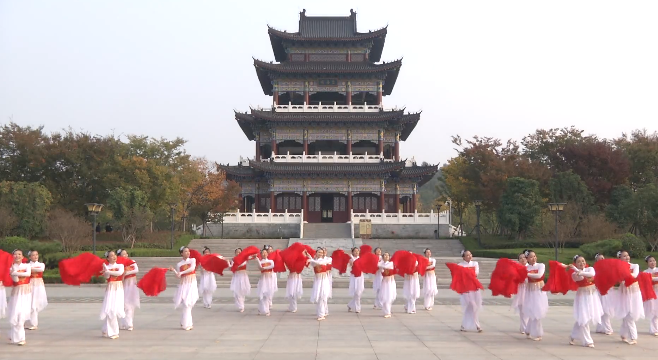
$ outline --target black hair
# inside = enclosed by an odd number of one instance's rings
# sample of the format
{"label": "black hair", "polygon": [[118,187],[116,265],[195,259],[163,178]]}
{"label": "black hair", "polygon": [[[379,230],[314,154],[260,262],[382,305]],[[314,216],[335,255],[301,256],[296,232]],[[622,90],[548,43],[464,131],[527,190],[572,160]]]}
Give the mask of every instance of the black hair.
{"label": "black hair", "polygon": [[383,250],[379,247],[375,247],[377,248],[374,248],[373,253],[377,253],[375,252],[379,249],[381,251]]}
{"label": "black hair", "polygon": [[423,252],[423,254],[427,254],[427,251],[432,251],[428,248],[425,248]]}
{"label": "black hair", "polygon": [[184,250],[184,249],[188,248],[187,246],[183,246],[179,248],[179,253],[182,254]]}
{"label": "black hair", "polygon": [[207,249],[210,253],[211,252],[210,248],[206,246],[204,246],[202,252],[202,253],[206,251]]}
{"label": "black hair", "polygon": [[654,258],[655,260],[654,256],[650,255],[647,255],[645,258],[645,262],[646,262],[648,263],[650,259]]}

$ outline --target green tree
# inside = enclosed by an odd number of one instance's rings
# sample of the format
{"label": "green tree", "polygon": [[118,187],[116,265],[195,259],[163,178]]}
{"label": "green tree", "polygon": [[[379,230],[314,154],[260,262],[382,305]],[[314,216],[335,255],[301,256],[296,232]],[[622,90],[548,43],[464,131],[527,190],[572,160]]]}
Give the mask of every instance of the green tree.
{"label": "green tree", "polygon": [[501,205],[498,212],[500,223],[503,227],[518,237],[523,237],[527,232],[535,223],[540,214],[541,210],[542,200],[539,191],[539,185],[537,181],[516,177],[507,179],[506,188],[501,198]]}
{"label": "green tree", "polygon": [[43,234],[46,228],[48,211],[52,203],[52,197],[49,191],[43,185],[36,183],[0,181],[0,207],[9,208],[17,220],[17,224],[12,234],[30,239]]}
{"label": "green tree", "polygon": [[124,242],[131,242],[131,249],[135,242],[146,229],[151,220],[152,214],[148,205],[148,198],[147,194],[135,187],[127,187],[123,188],[116,188],[110,192],[108,200],[108,208],[112,211],[115,222],[120,226]]}
{"label": "green tree", "polygon": [[632,188],[636,189],[644,185],[658,182],[658,133],[649,133],[645,130],[637,130],[632,132],[630,136],[625,135],[620,138],[615,140],[616,145],[623,150],[630,162],[630,170],[629,181]]}

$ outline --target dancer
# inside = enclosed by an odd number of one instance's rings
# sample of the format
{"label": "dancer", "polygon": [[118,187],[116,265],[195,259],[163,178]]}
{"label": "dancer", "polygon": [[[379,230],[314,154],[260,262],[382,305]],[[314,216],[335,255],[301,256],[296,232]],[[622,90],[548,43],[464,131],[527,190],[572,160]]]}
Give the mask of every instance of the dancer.
{"label": "dancer", "polygon": [[0,319],[2,319],[6,317],[7,308],[6,293],[5,287],[2,278],[0,278]]}
{"label": "dancer", "polygon": [[[323,253],[323,258],[325,259],[326,263],[326,270],[328,278],[329,285],[328,294],[328,299],[332,298],[333,294],[333,274],[332,269],[333,269],[332,265],[333,259],[329,255],[328,251],[326,247],[322,247]],[[325,306],[325,310],[324,315],[325,317],[329,315],[329,310],[328,306],[329,305]]]}
{"label": "dancer", "polygon": [[526,286],[525,297],[523,305],[524,314],[528,317],[527,329],[526,333],[527,337],[535,341],[541,341],[543,334],[543,329],[541,321],[546,315],[548,310],[548,298],[546,292],[541,290],[544,285],[544,281],[545,265],[541,263],[537,263],[537,257],[534,251],[528,249],[525,253],[528,263],[527,267],[528,271],[528,283]]}
{"label": "dancer", "polygon": [[[301,273],[297,272],[291,270],[288,276],[286,286],[286,296],[289,301],[289,306],[288,311],[293,313],[297,313],[297,304],[298,300],[302,298],[303,292],[303,283]],[[308,266],[308,260],[304,266]]]}
{"label": "dancer", "polygon": [[28,321],[29,325],[26,329],[31,330],[36,330],[38,327],[38,313],[45,309],[48,304],[46,291],[43,279],[43,273],[45,269],[45,264],[40,262],[39,261],[39,254],[36,250],[28,251],[28,257],[30,261],[31,272],[30,283],[32,294],[32,300],[30,318]]}
{"label": "dancer", "polygon": [[[278,274],[273,271],[269,273],[273,280],[274,287],[274,291],[275,293],[278,289],[278,282],[277,275]],[[270,245],[264,245],[263,250],[267,250],[268,256],[273,252],[274,252],[274,248]],[[272,302],[273,300],[273,294],[269,299],[269,308],[271,308],[273,304]]]}
{"label": "dancer", "polygon": [[437,283],[435,273],[436,259],[431,257],[431,251],[428,247],[424,251],[424,255],[428,258],[428,263],[424,277],[423,286],[424,308],[429,311],[433,308],[435,297],[438,292]]}
{"label": "dancer", "polygon": [[[527,315],[523,312],[523,306],[528,279],[527,278],[524,282],[519,284],[517,293],[514,297],[512,304],[512,308],[519,314],[520,324],[520,330],[519,330],[522,335],[526,335],[528,333],[527,329],[528,319]],[[518,262],[522,265],[527,266],[527,262],[525,254],[526,249],[524,252],[518,255]]]}
{"label": "dancer", "polygon": [[[374,276],[373,281],[373,289],[375,293],[375,297],[373,309],[381,309],[382,307],[379,294],[382,280],[382,274],[381,269],[378,269]],[[378,257],[380,262],[382,262],[382,251],[380,247],[375,247],[374,252]]]}
{"label": "dancer", "polygon": [[395,273],[394,269],[394,265],[390,260],[390,254],[386,251],[383,255],[382,260],[378,265],[379,268],[382,275],[382,280],[380,290],[378,294],[379,300],[384,314],[384,318],[391,318],[391,307],[397,296],[396,283],[394,277]]}
{"label": "dancer", "polygon": [[[622,324],[620,332],[621,340],[631,345],[637,344],[637,332],[636,321],[645,317],[641,294],[638,282],[636,282],[627,287],[623,281],[619,287],[617,303],[615,314],[619,319],[622,319]],[[617,253],[617,257],[621,260],[626,261],[629,265],[629,270],[634,278],[639,275],[639,265],[630,263],[630,257],[628,251],[622,250]]]}
{"label": "dancer", "polygon": [[325,259],[324,249],[318,248],[314,259],[305,251],[306,256],[309,258],[309,262],[314,271],[314,281],[310,301],[316,305],[317,320],[320,321],[325,320],[328,310],[328,306],[327,301],[330,296],[331,286],[328,273],[329,260]]}
{"label": "dancer", "polygon": [[[616,288],[611,288],[606,295],[599,295],[604,314],[601,318],[601,323],[597,324],[596,331],[598,333],[602,333],[606,335],[613,335],[613,329],[611,323],[611,318],[614,317],[616,304],[618,296],[618,292]],[[604,255],[597,253],[595,256],[595,262],[605,259]]]}
{"label": "dancer", "polygon": [[[481,291],[479,290],[467,292],[463,294],[460,294],[460,301],[463,313],[462,325],[460,330],[465,331],[474,329],[478,332],[482,332],[482,331],[479,321],[479,311],[482,307],[482,298]],[[463,261],[457,264],[470,269],[474,272],[476,277],[479,275],[479,266],[477,262],[472,260],[472,253],[468,250],[463,250],[461,254]]]}
{"label": "dancer", "polygon": [[183,308],[180,321],[182,329],[188,331],[193,329],[192,309],[198,300],[199,295],[195,271],[197,265],[195,258],[190,257],[190,250],[186,245],[179,249],[182,259],[176,266],[176,268],[171,267],[170,270],[173,271],[180,280],[178,288],[174,296],[175,309]]}
{"label": "dancer", "polygon": [[[217,288],[216,278],[214,273],[201,268],[201,278],[199,284],[199,295],[203,298],[204,308],[210,309],[212,304],[213,295]],[[205,245],[202,252],[203,255],[208,255],[211,253],[210,249]]]}
{"label": "dancer", "polygon": [[416,268],[414,274],[405,274],[404,278],[403,287],[403,293],[406,300],[406,303],[404,307],[405,311],[409,314],[416,314],[416,301],[420,295],[420,287],[417,269],[418,261],[416,261],[415,264]]}
{"label": "dancer", "polygon": [[361,297],[364,290],[364,278],[362,273],[358,276],[354,276],[354,262],[359,259],[360,251],[359,247],[355,247],[351,249],[350,259],[349,263],[352,268],[350,276],[349,289],[349,295],[353,297],[347,306],[349,312],[355,311],[357,313],[361,313]]}
{"label": "dancer", "polygon": [[103,274],[107,280],[107,284],[103,303],[100,316],[100,320],[104,320],[102,327],[102,335],[111,339],[115,339],[119,337],[119,331],[118,318],[125,318],[124,295],[123,281],[124,271],[124,265],[116,263],[117,257],[115,251],[106,251],[105,256],[108,263],[103,263]]}
{"label": "dancer", "polygon": [[[250,294],[251,286],[249,278],[247,272],[247,260],[237,267],[236,273],[234,272],[231,280],[230,289],[234,294],[234,298],[236,307],[238,308],[239,312],[244,312],[244,301],[246,296]],[[242,252],[242,248],[236,248],[234,252],[234,257]],[[232,259],[229,263],[229,266],[233,267],[233,262]]]}
{"label": "dancer", "polygon": [[262,259],[258,262],[261,274],[257,287],[259,299],[259,305],[258,310],[260,315],[270,316],[270,309],[272,305],[272,298],[277,290],[276,279],[271,274],[273,273],[274,263],[272,260],[268,260],[268,251],[264,248],[261,252]]}
{"label": "dancer", "polygon": [[[120,331],[121,330],[133,331],[133,327],[134,313],[136,309],[141,307],[139,291],[137,284],[136,276],[139,270],[137,264],[135,263],[124,268],[123,284],[125,317],[119,320]],[[129,258],[128,251],[119,248],[116,253],[120,257],[125,258]]]}
{"label": "dancer", "polygon": [[[655,300],[649,300],[644,302],[645,317],[649,318],[650,324],[650,334],[658,337],[658,300],[654,299]],[[654,289],[658,294],[658,269],[656,266],[656,260],[654,256],[650,255],[644,258],[649,267],[644,271],[651,274]]]}
{"label": "dancer", "polygon": [[578,289],[574,301],[574,312],[575,322],[570,337],[569,343],[573,346],[576,339],[582,340],[582,345],[593,348],[594,344],[591,337],[589,325],[591,322],[596,324],[600,323],[601,316],[603,315],[603,311],[598,294],[594,285],[595,269],[592,267],[586,267],[586,262],[583,256],[577,255],[574,258],[574,264],[569,266],[573,269],[572,278],[578,286]]}
{"label": "dancer", "polygon": [[10,326],[10,334],[9,338],[11,343],[21,346],[26,344],[24,324],[30,317],[32,301],[32,297],[30,284],[31,268],[29,264],[23,262],[23,252],[17,249],[12,251],[14,261],[10,269],[10,273],[13,283],[11,294],[7,309]]}

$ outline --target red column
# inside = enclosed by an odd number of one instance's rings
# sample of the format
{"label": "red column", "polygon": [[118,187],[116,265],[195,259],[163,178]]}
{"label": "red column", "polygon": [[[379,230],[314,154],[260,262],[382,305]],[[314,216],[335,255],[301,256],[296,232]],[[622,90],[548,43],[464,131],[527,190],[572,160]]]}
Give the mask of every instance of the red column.
{"label": "red column", "polygon": [[308,221],[308,204],[307,202],[308,200],[306,191],[303,191],[302,198],[302,207],[303,219],[306,221]]}
{"label": "red column", "polygon": [[274,105],[279,105],[279,95],[278,90],[274,90],[273,93],[273,101]]}
{"label": "red column", "polygon": [[395,161],[400,161],[400,157],[399,153],[400,147],[400,134],[398,133],[396,133],[395,140],[394,151]]}
{"label": "red column", "polygon": [[353,207],[352,194],[351,190],[347,192],[347,211],[350,213]]}
{"label": "red column", "polygon": [[303,150],[306,155],[308,155],[308,139],[305,138],[303,141]]}
{"label": "red column", "polygon": [[309,89],[308,82],[305,82],[304,85],[304,99],[305,105],[309,105]]}
{"label": "red column", "polygon": [[350,50],[348,50],[347,57],[347,62],[351,62],[351,54]]}
{"label": "red column", "polygon": [[380,191],[380,211],[383,212],[385,211],[385,193],[384,191]]}
{"label": "red column", "polygon": [[270,191],[270,208],[272,213],[276,212],[276,207],[274,191]]}
{"label": "red column", "polygon": [[258,136],[256,142],[256,149],[255,153],[256,161],[261,161],[260,140],[259,142]]}
{"label": "red column", "polygon": [[346,101],[347,105],[351,105],[352,99],[352,95],[350,82],[347,82],[346,89]]}
{"label": "red column", "polygon": [[255,195],[255,201],[254,208],[256,212],[260,212],[260,195],[261,194],[257,193]]}
{"label": "red column", "polygon": [[272,155],[277,155],[277,144],[275,139],[272,139],[271,141]]}
{"label": "red column", "polygon": [[305,54],[305,60],[303,61],[308,62],[309,62],[310,56],[309,58],[309,53],[305,53],[304,56]]}
{"label": "red column", "polygon": [[347,155],[351,154],[352,148],[352,142],[351,138],[348,138],[347,143]]}
{"label": "red column", "polygon": [[416,195],[414,192],[411,197],[411,207],[410,211],[411,213],[415,212],[416,208]]}
{"label": "red column", "polygon": [[397,193],[395,195],[395,205],[394,212],[398,212],[399,210],[400,199],[400,195],[401,194]]}
{"label": "red column", "polygon": [[382,87],[382,83],[380,80],[378,83],[378,96],[378,105],[380,105],[382,104],[383,92]]}

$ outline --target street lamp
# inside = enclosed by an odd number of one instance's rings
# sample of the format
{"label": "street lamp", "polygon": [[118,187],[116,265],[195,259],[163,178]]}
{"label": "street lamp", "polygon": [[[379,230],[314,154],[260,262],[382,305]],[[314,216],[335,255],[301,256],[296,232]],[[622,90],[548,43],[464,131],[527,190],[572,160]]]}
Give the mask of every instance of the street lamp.
{"label": "street lamp", "polygon": [[482,201],[483,200],[474,200],[474,204],[476,208],[477,224],[477,230],[478,244],[480,248],[482,246],[481,241],[480,219],[480,212]]}
{"label": "street lamp", "polygon": [[550,211],[554,212],[555,216],[555,260],[558,261],[558,248],[559,244],[558,231],[558,217],[559,212],[564,210],[566,203],[549,203],[548,206]]}
{"label": "street lamp", "polygon": [[92,215],[94,219],[93,224],[93,235],[92,250],[94,254],[96,251],[96,232],[97,220],[97,216],[101,211],[103,207],[103,204],[93,203],[86,203],[85,205],[87,208],[88,212]]}
{"label": "street lamp", "polygon": [[[440,237],[440,215],[441,207],[442,207],[439,203],[437,206],[437,234],[436,238],[439,239]],[[450,226],[449,227],[450,229]]]}
{"label": "street lamp", "polygon": [[170,241],[171,245],[171,249],[174,249],[174,216],[175,208],[177,204],[175,203],[169,203],[169,204],[171,211],[171,237]]}

